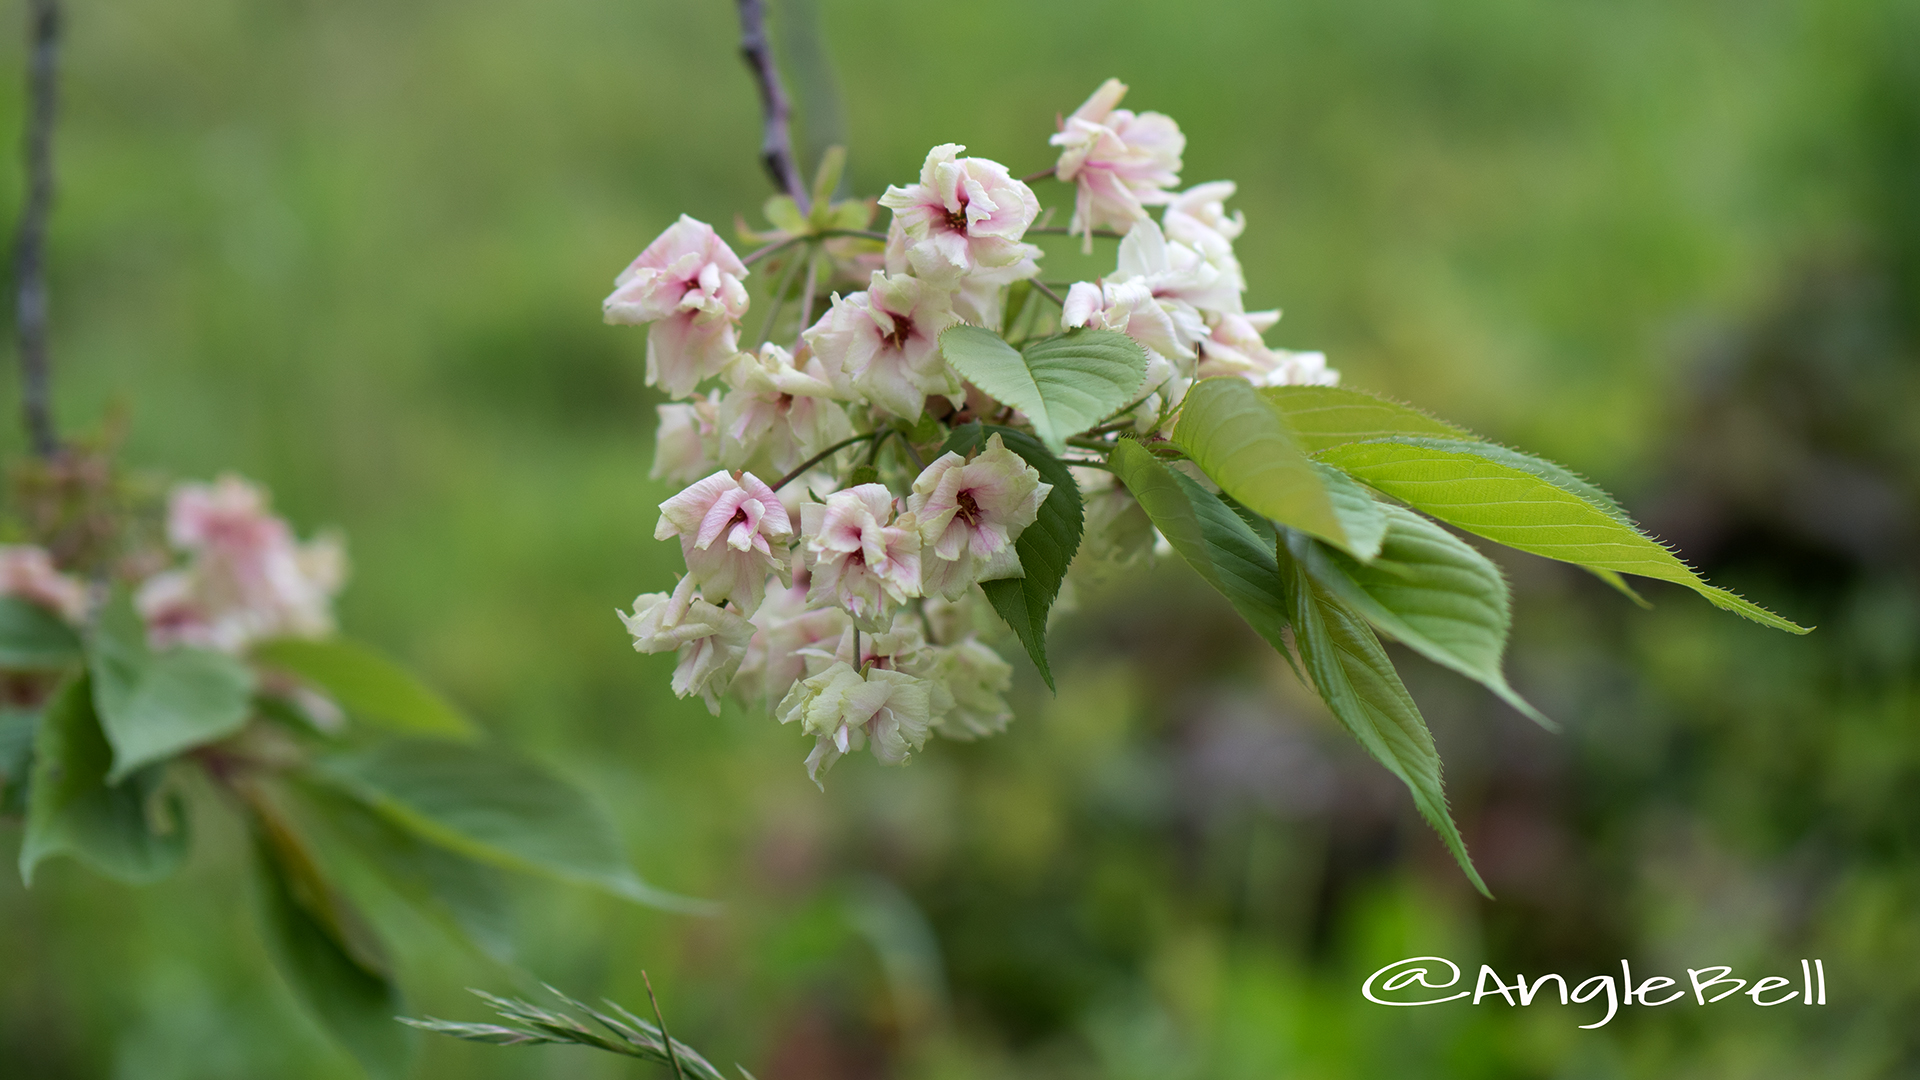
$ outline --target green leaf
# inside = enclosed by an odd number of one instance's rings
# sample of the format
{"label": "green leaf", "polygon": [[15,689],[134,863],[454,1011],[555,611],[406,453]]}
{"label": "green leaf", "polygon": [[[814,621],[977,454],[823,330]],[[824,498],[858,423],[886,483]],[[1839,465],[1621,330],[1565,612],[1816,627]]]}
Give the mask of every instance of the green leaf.
{"label": "green leaf", "polygon": [[406,1009],[397,987],[379,957],[368,955],[367,936],[357,914],[320,874],[316,864],[295,835],[269,817],[257,817],[256,846],[261,920],[270,951],[281,973],[308,1009],[373,1078],[406,1077],[416,1040],[395,1020]]}
{"label": "green leaf", "polygon": [[1314,467],[1326,489],[1330,501],[1348,538],[1352,556],[1364,562],[1373,559],[1379,552],[1387,532],[1386,508],[1368,491],[1338,469],[1316,462]]}
{"label": "green leaf", "polygon": [[497,870],[448,849],[423,840],[341,792],[319,784],[302,783],[299,790],[318,819],[338,841],[334,847],[350,852],[388,887],[416,909],[501,963],[511,963],[513,948],[512,920],[504,885]]}
{"label": "green leaf", "polygon": [[1121,439],[1108,459],[1111,467],[1168,542],[1211,586],[1221,593],[1248,624],[1292,663],[1292,659],[1283,633],[1288,624],[1288,601],[1279,579],[1273,540],[1263,537],[1219,498],[1193,479],[1159,462],[1134,440]]}
{"label": "green leaf", "polygon": [[1709,584],[1669,550],[1614,512],[1560,483],[1487,453],[1485,445],[1454,442],[1436,445],[1430,440],[1391,439],[1333,447],[1322,452],[1321,459],[1342,469],[1364,483],[1431,516],[1485,538],[1527,552],[1597,570],[1636,574],[1688,586],[1717,606],[1778,629],[1804,634],[1808,631],[1726,590]]}
{"label": "green leaf", "polygon": [[1402,403],[1361,391],[1340,387],[1310,386],[1287,386],[1262,389],[1260,394],[1279,409],[1299,448],[1311,455],[1333,446],[1396,436],[1425,436],[1471,440],[1477,438],[1471,432]]}
{"label": "green leaf", "polygon": [[35,865],[52,855],[71,854],[106,876],[128,883],[146,883],[165,877],[176,869],[186,854],[188,832],[184,806],[177,793],[160,794],[161,767],[145,769],[110,787],[106,779],[113,755],[95,712],[90,679],[83,674],[63,684],[46,706],[37,735],[25,833],[19,859],[22,879],[30,885]]}
{"label": "green leaf", "polygon": [[1555,726],[1511,689],[1502,672],[1502,659],[1510,627],[1508,588],[1498,568],[1466,543],[1418,515],[1398,507],[1386,507],[1386,537],[1378,559],[1364,565],[1299,533],[1288,532],[1288,550],[1316,582],[1383,632],[1432,660],[1482,684],[1521,713],[1552,730]]}
{"label": "green leaf", "polygon": [[23,815],[27,809],[27,795],[34,757],[33,751],[40,720],[40,713],[0,707],[0,815]]}
{"label": "green leaf", "polygon": [[73,628],[52,612],[21,597],[0,595],[0,669],[31,670],[60,668],[80,658],[81,640]]}
{"label": "green leaf", "polygon": [[949,328],[939,336],[943,355],[956,372],[990,396],[1025,413],[1040,440],[1056,454],[1064,451],[1065,439],[1089,429],[1129,401],[1144,379],[1147,362],[1144,349],[1121,332],[1081,329],[1027,343],[1023,351],[1016,351],[990,329],[962,325]]}
{"label": "green leaf", "polygon": [[1025,576],[979,583],[989,602],[1020,640],[1050,689],[1055,688],[1045,647],[1049,613],[1082,538],[1084,523],[1084,503],[1069,468],[1032,436],[1014,429],[973,423],[955,429],[941,450],[970,454],[978,449],[989,435],[999,434],[1005,446],[1032,466],[1053,489],[1041,504],[1034,522],[1014,542]]}
{"label": "green leaf", "polygon": [[1360,616],[1347,609],[1290,556],[1280,572],[1290,597],[1296,643],[1309,676],[1335,716],[1373,757],[1395,774],[1409,788],[1417,808],[1433,827],[1477,890],[1491,896],[1473,865],[1445,801],[1439,756],[1426,724],[1375,635]]}
{"label": "green leaf", "polygon": [[1295,444],[1280,413],[1249,383],[1236,377],[1216,377],[1198,381],[1185,397],[1172,439],[1228,495],[1261,516],[1316,536],[1358,555],[1361,550],[1348,535],[1320,473]]}
{"label": "green leaf", "polygon": [[114,765],[107,781],[115,783],[139,768],[234,734],[246,724],[256,680],[250,669],[231,657],[204,649],[181,647],[154,654],[146,648],[144,631],[123,594],[110,604],[98,625],[89,655],[95,704],[103,730],[114,749]]}
{"label": "green leaf", "polygon": [[319,758],[310,766],[312,778],[331,784],[418,836],[480,861],[598,887],[634,901],[679,911],[697,908],[700,903],[661,892],[644,883],[631,868],[613,825],[575,788],[523,759],[486,747],[428,739],[394,739],[366,749]]}
{"label": "green leaf", "polygon": [[350,713],[372,723],[401,732],[469,739],[477,733],[473,723],[438,693],[405,669],[364,644],[340,636],[323,639],[284,638],[258,645],[252,653],[258,662],[290,672],[322,689]]}

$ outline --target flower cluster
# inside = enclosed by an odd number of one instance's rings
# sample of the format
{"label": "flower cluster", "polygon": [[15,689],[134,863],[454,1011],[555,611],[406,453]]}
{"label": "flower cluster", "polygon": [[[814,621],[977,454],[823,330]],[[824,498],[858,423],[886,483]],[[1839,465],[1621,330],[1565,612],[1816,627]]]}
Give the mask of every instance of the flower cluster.
{"label": "flower cluster", "polygon": [[[967,324],[1023,341],[1083,327],[1127,335],[1147,358],[1142,393],[1101,430],[1152,436],[1196,379],[1225,374],[1263,385],[1335,382],[1322,354],[1272,349],[1263,339],[1279,312],[1245,310],[1245,279],[1233,248],[1246,220],[1225,207],[1236,188],[1224,180],[1179,189],[1184,136],[1168,116],[1119,108],[1128,88],[1111,79],[1060,124],[1053,178],[1074,187],[1070,226],[1055,228],[1034,189],[1002,165],[948,142],[931,149],[915,183],[891,187],[873,203],[828,203],[840,160],[831,156],[809,212],[789,195],[768,202],[775,232],[742,234],[767,246],[740,258],[710,226],[684,215],[632,261],[603,305],[608,323],[648,325],[646,377],[672,400],[660,406],[653,476],[689,486],[661,504],[656,539],[679,541],[687,571],[672,591],[644,594],[621,617],[640,652],[676,652],[675,694],[700,697],[717,714],[724,694],[761,706],[815,738],[807,769],[816,778],[839,757],[864,745],[883,763],[903,763],[933,732],[969,739],[1004,727],[1012,670],[980,632],[981,584],[1025,577],[1019,543],[1072,465],[1099,465],[1098,457],[1056,459],[1025,434],[1025,416],[966,381],[942,351],[942,332]],[[1089,526],[1086,551],[1128,557],[1151,546],[1152,532],[1133,500],[1096,469],[1074,467],[1073,505]],[[1119,239],[1113,274],[1051,287],[1040,279],[1044,234]],[[749,268],[763,261],[775,277],[760,342],[742,346]],[[893,215],[885,233],[865,232],[876,205]],[[978,421],[985,436],[950,443],[949,436]]]}
{"label": "flower cluster", "polygon": [[[239,655],[255,643],[279,637],[323,637],[333,632],[332,601],[347,576],[343,544],[335,536],[301,542],[286,521],[271,513],[266,492],[236,476],[226,475],[211,484],[188,483],[178,486],[170,495],[166,524],[167,545],[184,560],[142,577],[132,598],[154,648],[188,645]],[[85,622],[95,600],[86,583],[57,569],[47,550],[33,545],[0,545],[0,593],[33,602],[77,626]]]}

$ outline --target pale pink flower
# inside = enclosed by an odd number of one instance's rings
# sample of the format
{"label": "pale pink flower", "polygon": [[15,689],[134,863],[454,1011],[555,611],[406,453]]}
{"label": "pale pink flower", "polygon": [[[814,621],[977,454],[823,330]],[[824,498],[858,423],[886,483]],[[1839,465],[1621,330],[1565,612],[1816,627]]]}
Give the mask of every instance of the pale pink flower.
{"label": "pale pink flower", "polygon": [[660,386],[673,398],[686,397],[702,379],[715,375],[737,352],[736,325],[748,308],[748,296],[742,281],[749,275],[746,267],[709,225],[683,215],[635,259],[616,279],[616,288],[602,304],[607,323],[633,325],[652,323],[649,333],[646,383]]}
{"label": "pale pink flower", "polygon": [[972,740],[1004,731],[1013,714],[1003,696],[1011,687],[1012,668],[996,651],[971,637],[949,646],[931,646],[902,670],[925,679],[931,691],[930,712],[934,728],[945,737],[960,740]]}
{"label": "pale pink flower", "polygon": [[1226,213],[1225,200],[1232,197],[1237,189],[1233,181],[1215,181],[1195,185],[1172,199],[1163,213],[1163,225],[1169,238],[1203,251],[1217,240],[1230,244],[1244,232],[1246,222],[1244,212],[1236,211],[1230,216]]}
{"label": "pale pink flower", "polygon": [[[1038,276],[1040,268],[1036,260],[1030,257],[1003,268],[976,272],[961,279],[953,293],[951,301],[954,313],[962,320],[972,325],[995,329],[1000,327],[1003,319],[1008,285]],[[1037,304],[1041,302],[1037,296],[1030,301]]]}
{"label": "pale pink flower", "polygon": [[679,698],[699,695],[714,716],[720,712],[720,697],[738,672],[755,628],[739,612],[716,606],[695,592],[691,576],[683,578],[673,593],[644,594],[636,598],[633,613],[616,612],[632,637],[635,650],[644,653],[678,651],[678,663],[670,683]]}
{"label": "pale pink flower", "polygon": [[[1191,351],[1181,339],[1187,335],[1155,298],[1144,280],[1134,279],[1118,283],[1098,282],[1077,282],[1072,285],[1064,301],[1061,322],[1064,329],[1080,327],[1114,330],[1126,334],[1148,350],[1150,359],[1160,359],[1163,366],[1170,361],[1190,365]],[[1152,386],[1156,380],[1150,371],[1146,385]]]}
{"label": "pale pink flower", "polygon": [[932,149],[927,157],[917,185],[889,187],[878,203],[892,210],[906,241],[906,257],[916,276],[943,282],[978,270],[1008,267],[1035,254],[1038,250],[1020,240],[1039,212],[1039,202],[1028,185],[1011,177],[1005,166],[986,159],[958,157],[965,146],[945,143]]}
{"label": "pale pink flower", "polygon": [[804,567],[795,573],[791,587],[770,593],[751,619],[755,629],[734,684],[736,692],[746,701],[773,704],[781,700],[796,681],[813,672],[810,656],[839,641],[851,625],[847,612],[837,607],[809,608],[807,601],[810,579]]}
{"label": "pale pink flower", "polygon": [[286,522],[270,513],[265,491],[229,474],[211,485],[189,483],[176,488],[170,500],[167,528],[170,543],[191,556],[188,566],[155,574],[142,584],[134,598],[155,648],[183,644],[237,652],[258,641],[280,636],[319,637],[333,632],[331,600],[346,578],[345,551],[337,538],[326,536],[304,543],[298,542]]}
{"label": "pale pink flower", "polygon": [[1077,184],[1076,207],[1070,230],[1085,234],[1084,250],[1091,251],[1092,230],[1106,225],[1125,230],[1148,216],[1144,206],[1168,203],[1172,197],[1166,189],[1178,183],[1185,140],[1174,120],[1154,112],[1138,114],[1116,107],[1128,88],[1117,80],[1109,79],[1065,121],[1049,143],[1063,148],[1054,173],[1061,180]]}
{"label": "pale pink flower", "polygon": [[847,610],[862,628],[877,629],[890,600],[895,605],[920,594],[920,532],[912,514],[896,515],[892,497],[883,484],[862,484],[827,496],[825,503],[808,503],[802,507],[802,530],[811,578],[810,602],[816,605],[834,603]]}
{"label": "pale pink flower", "polygon": [[733,474],[722,470],[706,477],[659,505],[662,514],[655,531],[655,540],[679,536],[691,580],[715,602],[730,602],[739,607],[743,616],[751,615],[761,603],[769,574],[787,577],[785,544],[792,534],[787,510],[770,488],[751,473]]}
{"label": "pale pink flower", "polygon": [[834,295],[831,308],[803,337],[835,380],[887,413],[912,421],[919,418],[929,393],[957,397],[962,390],[945,363],[938,344],[939,333],[958,321],[952,310],[950,292],[914,277],[874,272],[868,290],[846,298]]}
{"label": "pale pink flower", "polygon": [[1243,310],[1241,296],[1244,286],[1236,271],[1230,275],[1189,246],[1167,240],[1160,227],[1149,219],[1136,224],[1120,242],[1115,279],[1143,281],[1181,331],[1183,342],[1190,345],[1207,334],[1204,317],[1225,312],[1238,313]]}
{"label": "pale pink flower", "polygon": [[801,461],[854,434],[845,409],[836,399],[840,396],[819,359],[809,354],[801,367],[783,346],[767,342],[757,354],[742,353],[729,368],[726,375],[733,388],[720,403],[718,427],[721,462],[734,467],[744,467],[763,457],[777,473],[785,474]]}
{"label": "pale pink flower", "polygon": [[46,549],[34,545],[0,545],[0,595],[14,596],[48,610],[76,625],[85,619],[88,605],[87,589],[82,581],[58,571]]}
{"label": "pale pink flower", "polygon": [[654,464],[649,474],[651,478],[679,483],[689,483],[713,470],[718,463],[718,403],[711,396],[696,394],[688,402],[663,404],[656,407],[658,418]]}
{"label": "pale pink flower", "polygon": [[1006,447],[997,433],[971,461],[951,451],[933,462],[916,478],[908,504],[920,526],[923,591],[955,600],[977,581],[1025,576],[1013,545],[1021,533],[1034,522],[1041,504],[1052,491],[1052,485],[1042,482],[1038,471]]}
{"label": "pale pink flower", "polygon": [[1274,311],[1219,316],[1209,336],[1199,343],[1200,360],[1195,375],[1200,378],[1224,375],[1236,376],[1262,386],[1297,385],[1335,385],[1339,373],[1326,367],[1324,354],[1316,352],[1295,352],[1273,349],[1266,345],[1261,333],[1276,323],[1281,313]]}
{"label": "pale pink flower", "polygon": [[838,661],[820,673],[794,685],[776,712],[781,723],[799,722],[803,731],[816,737],[816,746],[806,761],[810,778],[816,782],[840,756],[869,744],[875,758],[885,764],[901,764],[926,742],[930,728],[930,692],[926,681],[906,673],[875,667],[862,671]]}

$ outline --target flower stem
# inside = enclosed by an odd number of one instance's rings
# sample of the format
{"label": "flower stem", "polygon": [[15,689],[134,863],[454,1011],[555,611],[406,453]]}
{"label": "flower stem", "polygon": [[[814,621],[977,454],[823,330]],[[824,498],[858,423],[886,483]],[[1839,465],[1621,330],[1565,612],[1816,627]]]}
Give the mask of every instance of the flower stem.
{"label": "flower stem", "polygon": [[1050,167],[1021,178],[1021,182],[1026,183],[1032,183],[1036,181],[1049,178],[1054,176],[1056,171],[1057,166],[1050,166]]}
{"label": "flower stem", "polygon": [[[770,306],[755,342],[755,349],[770,338],[777,319],[784,305],[786,293],[800,264],[795,260],[789,264],[780,277],[770,302]],[[809,248],[805,256],[810,258],[811,252]]]}
{"label": "flower stem", "polygon": [[1061,296],[1055,292],[1043,282],[1034,279],[1030,282],[1036,290],[1051,300],[1058,306],[1064,309],[1064,302]]}
{"label": "flower stem", "polygon": [[835,453],[852,445],[878,437],[884,432],[871,432],[854,436],[837,443],[804,462],[769,487],[776,492]]}
{"label": "flower stem", "polygon": [[[1062,236],[1083,235],[1087,230],[1074,231],[1067,227],[1055,226],[1034,226],[1026,230],[1026,234],[1057,235]],[[1096,229],[1091,231],[1092,236],[1111,239],[1123,239],[1125,234],[1108,229]]]}

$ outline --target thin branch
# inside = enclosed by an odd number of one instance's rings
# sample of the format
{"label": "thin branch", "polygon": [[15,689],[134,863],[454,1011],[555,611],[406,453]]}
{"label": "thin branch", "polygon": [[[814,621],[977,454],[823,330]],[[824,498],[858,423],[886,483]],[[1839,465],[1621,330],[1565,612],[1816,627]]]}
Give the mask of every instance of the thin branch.
{"label": "thin branch", "polygon": [[816,249],[809,247],[806,253],[806,271],[802,292],[802,300],[797,327],[794,351],[799,350],[802,337],[812,322],[815,295],[818,283],[818,269],[821,253]]}
{"label": "thin branch", "polygon": [[851,437],[835,444],[809,459],[771,485],[772,490],[777,491],[835,453],[849,446],[878,437],[883,432],[871,432]]}
{"label": "thin branch", "polygon": [[[1035,226],[1027,229],[1026,234],[1030,235],[1034,234],[1067,236],[1082,235],[1086,230],[1075,231],[1067,227],[1053,226]],[[1096,229],[1091,231],[1092,236],[1110,239],[1123,239],[1126,234],[1107,229]]]}
{"label": "thin branch", "polygon": [[766,29],[764,0],[738,0],[741,29],[741,53],[755,77],[765,119],[761,160],[775,186],[792,197],[804,215],[810,210],[809,198],[794,155],[790,122],[791,107],[779,75]]}
{"label": "thin branch", "polygon": [[51,458],[58,451],[58,438],[52,415],[48,349],[48,297],[45,276],[45,241],[54,192],[52,140],[56,114],[58,49],[61,19],[58,0],[29,0],[30,55],[28,64],[25,151],[27,191],[15,247],[16,311],[21,360],[23,410],[30,447],[41,458]]}
{"label": "thin branch", "polygon": [[1021,178],[1022,183],[1031,183],[1054,176],[1056,171],[1057,166],[1051,166],[1047,168]]}
{"label": "thin branch", "polygon": [[1033,278],[1032,284],[1035,289],[1051,300],[1058,306],[1064,309],[1064,302],[1061,296],[1043,282]]}
{"label": "thin branch", "polygon": [[[768,308],[755,344],[756,350],[770,338],[777,319],[784,305],[787,291],[801,263],[797,261],[790,261],[776,283]],[[810,261],[812,253],[809,248],[803,255]],[[796,241],[805,238],[795,238]]]}

